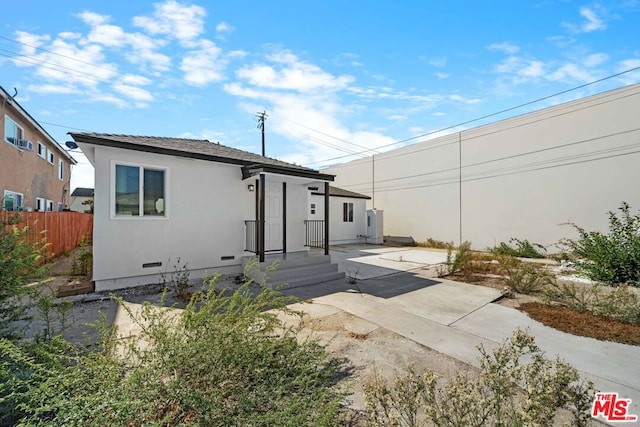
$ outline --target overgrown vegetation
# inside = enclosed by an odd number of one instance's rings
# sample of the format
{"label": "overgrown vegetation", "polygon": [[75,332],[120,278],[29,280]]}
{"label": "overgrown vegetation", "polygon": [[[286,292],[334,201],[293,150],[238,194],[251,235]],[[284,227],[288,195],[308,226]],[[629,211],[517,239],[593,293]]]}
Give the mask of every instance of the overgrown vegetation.
{"label": "overgrown vegetation", "polygon": [[461,271],[466,271],[469,264],[472,260],[471,253],[471,242],[465,241],[458,248],[454,255],[452,246],[448,248],[446,261],[442,269],[437,274],[442,277],[455,274]]}
{"label": "overgrown vegetation", "polygon": [[606,289],[599,285],[586,285],[571,283],[555,283],[545,289],[545,302],[549,304],[558,304],[577,311],[585,312],[615,320],[640,326],[640,298],[636,292],[628,286],[620,286],[614,289]]}
{"label": "overgrown vegetation", "polygon": [[429,237],[423,242],[416,242],[416,246],[439,249],[455,249],[455,246],[453,242],[447,242]]}
{"label": "overgrown vegetation", "polygon": [[0,338],[9,332],[8,327],[11,322],[22,319],[25,315],[26,305],[20,301],[30,292],[27,284],[43,277],[44,269],[40,262],[43,257],[42,253],[46,246],[44,238],[40,242],[32,243],[28,241],[29,228],[17,226],[20,217],[16,215],[0,220]]}
{"label": "overgrown vegetation", "polygon": [[502,242],[498,245],[487,249],[491,254],[515,257],[542,259],[546,257],[546,248],[538,243],[532,243],[527,240],[522,240],[515,238],[511,238],[508,243]]}
{"label": "overgrown vegetation", "polygon": [[[442,387],[438,388],[438,379],[432,371],[420,375],[411,370],[407,375],[398,377],[392,385],[377,377],[366,385],[368,425],[390,427],[413,427],[430,425],[443,426],[492,426],[552,425],[559,409],[567,409],[573,416],[573,425],[586,426],[590,419],[589,409],[594,396],[594,388],[590,382],[581,380],[576,369],[560,359],[551,360],[544,357],[543,353],[536,345],[532,336],[521,330],[517,330],[510,339],[490,352],[480,346],[480,373],[477,378],[459,375]],[[524,357],[529,362],[523,363]]]}
{"label": "overgrown vegetation", "polygon": [[587,278],[610,285],[628,284],[634,286],[640,286],[640,214],[631,215],[629,203],[622,202],[617,213],[609,210],[609,232],[605,234],[595,231],[589,231],[573,223],[569,223],[578,233],[579,239],[563,239],[562,244],[571,251],[575,257],[574,262],[579,271]]}
{"label": "overgrown vegetation", "polygon": [[[213,285],[207,293],[196,295],[182,312],[146,303],[138,314],[129,313],[142,330],[138,336],[119,338],[117,331],[102,324],[99,351],[88,352],[72,345],[57,336],[47,343],[21,344],[6,340],[0,341],[0,376],[2,380],[2,409],[13,408],[12,420],[24,425],[57,425],[74,426],[97,425],[121,426],[140,425],[198,425],[217,426],[240,425],[295,425],[334,426],[340,424],[340,404],[344,397],[339,388],[339,378],[347,374],[344,361],[328,357],[324,348],[312,339],[299,341],[292,326],[283,325],[277,313],[288,312],[286,305],[292,301],[275,291],[264,289],[256,295],[250,295],[248,283],[232,293],[217,292]],[[121,308],[126,310],[128,306],[120,300]]]}
{"label": "overgrown vegetation", "polygon": [[537,265],[527,262],[523,262],[511,256],[500,256],[498,259],[505,286],[509,287],[513,291],[523,294],[537,294],[542,292],[549,286],[555,282],[553,276],[543,268]]}

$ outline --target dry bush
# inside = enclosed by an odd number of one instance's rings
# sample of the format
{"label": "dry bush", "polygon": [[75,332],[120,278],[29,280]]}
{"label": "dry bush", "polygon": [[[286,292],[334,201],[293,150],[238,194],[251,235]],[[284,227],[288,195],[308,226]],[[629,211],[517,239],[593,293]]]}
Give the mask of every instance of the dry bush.
{"label": "dry bush", "polygon": [[478,377],[459,375],[438,389],[438,377],[430,370],[421,375],[412,370],[406,375],[396,378],[392,385],[377,376],[364,387],[367,400],[367,422],[369,426],[402,427],[413,427],[430,425],[441,426],[542,426],[552,425],[559,409],[569,410],[573,416],[573,425],[585,427],[591,419],[589,411],[594,395],[592,382],[581,380],[576,369],[560,359],[548,360],[536,345],[532,336],[521,330],[517,330],[512,337],[490,352],[480,347],[480,373]]}

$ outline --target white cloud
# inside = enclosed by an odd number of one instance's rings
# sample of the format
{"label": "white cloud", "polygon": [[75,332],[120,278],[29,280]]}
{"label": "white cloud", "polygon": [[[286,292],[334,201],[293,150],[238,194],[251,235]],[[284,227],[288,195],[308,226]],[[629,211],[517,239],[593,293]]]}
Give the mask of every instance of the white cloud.
{"label": "white cloud", "polygon": [[151,80],[145,77],[140,75],[126,74],[121,79],[122,83],[139,86],[142,85],[147,85],[151,83]]}
{"label": "white cloud", "polygon": [[446,57],[430,58],[425,57],[421,57],[422,60],[426,62],[430,65],[437,67],[442,67],[446,66],[448,61]]}
{"label": "white cloud", "polygon": [[[619,62],[617,68],[617,72],[623,72],[632,69],[640,67],[640,58],[631,58]],[[622,84],[628,85],[633,84],[640,82],[640,70],[634,70],[636,71],[629,72],[618,77]]]}
{"label": "white cloud", "polygon": [[[26,67],[35,67],[35,73],[48,84],[58,82],[68,86],[75,84],[86,86],[96,86],[99,82],[109,80],[117,74],[118,69],[116,64],[106,62],[102,48],[94,44],[79,45],[70,40],[58,38],[47,44],[44,42],[49,40],[49,36],[39,36],[18,30],[16,34],[16,40],[23,43],[20,54],[30,56],[30,63],[15,60],[16,65]],[[44,47],[47,50],[37,50],[31,46]],[[81,67],[78,62],[82,63]]]}
{"label": "white cloud", "polygon": [[456,102],[457,103],[461,103],[466,105],[470,105],[477,104],[482,102],[482,99],[476,98],[470,98],[455,94],[453,94],[448,97],[450,101]]}
{"label": "white cloud", "polygon": [[31,92],[43,94],[70,94],[78,92],[78,89],[75,87],[62,84],[61,85],[49,84],[43,84],[41,85],[28,85],[27,87],[30,93]]}
{"label": "white cloud", "polygon": [[215,29],[218,37],[219,38],[223,39],[225,35],[230,33],[234,31],[235,27],[225,22],[222,22],[217,25],[216,25]]}
{"label": "white cloud", "polygon": [[608,27],[601,17],[599,17],[597,12],[591,7],[584,6],[580,8],[579,12],[581,17],[585,19],[578,25],[573,24],[569,23],[562,23],[566,28],[575,33],[587,33],[600,30],[604,30]]}
{"label": "white cloud", "polygon": [[408,132],[413,135],[423,134],[425,132],[423,127],[417,126],[413,126],[408,129]]}
{"label": "white cloud", "polygon": [[226,61],[221,55],[221,49],[216,46],[213,42],[204,39],[199,41],[199,48],[186,53],[182,60],[181,69],[184,73],[184,79],[188,84],[196,86],[203,86],[213,82],[221,81],[224,77],[223,72],[226,65]]}
{"label": "white cloud", "polygon": [[253,86],[274,89],[281,89],[309,93],[319,91],[333,91],[343,89],[355,79],[347,75],[335,76],[322,70],[316,65],[299,60],[296,56],[287,51],[279,51],[267,56],[267,60],[274,64],[258,64],[240,68],[236,73],[237,77],[246,81]]}
{"label": "white cloud", "polygon": [[586,70],[582,67],[572,63],[564,65],[546,77],[548,80],[555,81],[576,81],[586,83],[596,80],[596,76],[592,75]]}
{"label": "white cloud", "polygon": [[435,73],[435,74],[437,78],[443,80],[441,79],[445,79],[451,76],[450,75],[450,74],[438,72],[439,73]]}
{"label": "white cloud", "polygon": [[588,56],[584,58],[583,62],[585,66],[590,68],[595,67],[602,64],[608,60],[609,58],[608,54],[602,53],[596,53],[594,54],[588,55]]}
{"label": "white cloud", "polygon": [[160,34],[174,37],[179,40],[182,45],[187,46],[192,46],[194,42],[204,31],[204,19],[206,16],[206,10],[202,7],[195,5],[188,6],[181,4],[174,0],[168,0],[162,3],[158,3],[154,4],[154,12],[152,16],[136,16],[133,20],[134,25],[142,28],[152,34]]}
{"label": "white cloud", "polygon": [[137,86],[132,85],[122,82],[118,82],[112,85],[113,89],[127,98],[137,103],[138,106],[142,106],[149,102],[153,100],[153,95],[148,91]]}
{"label": "white cloud", "polygon": [[402,114],[395,114],[388,116],[389,121],[390,120],[399,121],[406,120],[407,118],[408,117]]}
{"label": "white cloud", "polygon": [[519,70],[518,73],[520,76],[530,78],[537,78],[542,77],[545,73],[544,65],[546,65],[541,61],[530,61],[529,64]]}
{"label": "white cloud", "polygon": [[488,50],[498,51],[502,52],[506,54],[514,54],[518,52],[519,52],[520,48],[518,46],[506,41],[499,43],[495,43],[488,46],[487,47]]}

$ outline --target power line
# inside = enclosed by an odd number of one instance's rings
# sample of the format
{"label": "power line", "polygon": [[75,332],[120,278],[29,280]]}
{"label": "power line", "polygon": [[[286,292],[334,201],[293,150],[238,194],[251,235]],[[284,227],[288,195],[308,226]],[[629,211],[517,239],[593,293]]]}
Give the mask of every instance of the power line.
{"label": "power line", "polygon": [[0,36],[0,39],[2,39],[18,44],[32,48],[41,51],[45,52],[71,60],[91,66],[97,68],[104,68],[96,65],[92,63],[78,59],[77,58],[65,55],[49,50],[36,46],[21,42],[17,40],[2,36]]}
{"label": "power line", "polygon": [[[66,72],[70,71],[79,74],[83,74],[87,76],[77,76],[77,77],[98,82],[104,82],[101,80],[94,78],[92,74],[82,72],[71,68],[45,61],[40,60],[36,58],[25,55],[17,54],[13,56],[0,53],[0,56],[6,57],[15,60],[24,62],[29,64],[38,66],[60,72]],[[44,64],[51,64],[56,66],[54,67],[50,66]],[[24,58],[28,58],[30,60],[22,59]],[[35,61],[37,62],[33,62],[29,61],[29,60]],[[8,51],[4,49],[0,49],[1,50]]]}
{"label": "power line", "polygon": [[[453,125],[408,138],[388,144],[377,147],[378,150],[396,145],[449,130],[492,117],[543,101],[558,96],[580,89],[635,71],[640,70],[640,65],[584,84],[571,88],[549,95],[511,107],[475,118]],[[323,163],[348,157],[350,156],[339,156],[323,160],[308,163],[307,166],[312,164]]]}
{"label": "power line", "polygon": [[[355,143],[326,133],[309,127],[293,121],[284,119],[286,121],[309,130],[320,134],[337,140],[354,146],[367,151],[364,152],[372,152],[376,154],[380,153],[374,148],[369,148]],[[363,152],[358,154],[365,153]]]}
{"label": "power line", "polygon": [[[554,146],[501,157],[474,163],[467,164],[461,166],[462,169],[466,169],[478,166],[492,163],[540,153],[596,141],[616,136],[624,135],[629,133],[638,132],[640,128],[636,128],[628,130],[622,131],[602,136],[590,138]],[[399,177],[379,180],[376,180],[376,183],[388,182],[414,178],[452,171],[460,169],[460,166],[456,166],[450,168]],[[343,185],[343,187],[354,187],[360,185],[369,185],[370,181],[355,184]],[[588,155],[593,153],[583,153]]]}

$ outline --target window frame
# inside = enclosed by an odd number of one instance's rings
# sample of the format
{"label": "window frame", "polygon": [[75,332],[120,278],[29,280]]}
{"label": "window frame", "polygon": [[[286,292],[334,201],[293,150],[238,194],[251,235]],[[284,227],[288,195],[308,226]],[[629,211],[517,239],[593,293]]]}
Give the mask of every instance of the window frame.
{"label": "window frame", "polygon": [[[7,137],[7,120],[11,122],[14,126],[20,130],[20,137],[17,139],[24,139],[24,129],[14,120],[7,114],[4,114],[5,119],[4,120],[4,133],[3,138],[5,142],[12,145],[18,149],[18,145],[17,141],[13,142],[9,141]],[[20,193],[15,193],[18,194]]]}
{"label": "window frame", "polygon": [[44,198],[37,197],[36,200],[36,208],[35,210],[39,212],[43,212],[46,211],[46,199]]}
{"label": "window frame", "polygon": [[352,202],[343,202],[343,222],[346,223],[353,223],[354,221],[354,203]]}
{"label": "window frame", "polygon": [[2,203],[2,207],[1,205],[2,210],[7,210],[5,207],[5,200],[9,194],[11,196],[17,196],[16,195],[20,197],[20,202],[18,206],[13,208],[11,211],[20,211],[24,206],[24,194],[9,190],[5,189],[3,193]]}
{"label": "window frame", "polygon": [[48,163],[53,164],[51,165],[55,164],[55,156],[53,151],[47,148],[47,159]]}
{"label": "window frame", "polygon": [[45,211],[48,212],[53,212],[54,202],[55,201],[51,200],[48,199],[47,198],[45,207],[46,205]]}
{"label": "window frame", "polygon": [[47,150],[46,146],[39,141],[37,141],[37,152],[38,156],[45,160],[47,160]]}
{"label": "window frame", "polygon": [[62,159],[58,159],[58,179],[61,181],[65,180],[64,179],[64,160]]}
{"label": "window frame", "polygon": [[316,203],[311,203],[310,206],[310,213],[311,215],[315,215],[316,213]]}
{"label": "window frame", "polygon": [[[169,191],[169,167],[165,165],[160,165],[125,161],[111,160],[110,171],[111,169],[110,180],[110,199],[109,203],[110,215],[110,220],[141,220],[145,221],[152,220],[169,220],[169,211],[167,202],[170,198]],[[124,215],[116,213],[116,166],[121,166],[136,167],[140,170],[139,189],[139,215]],[[144,170],[162,171],[164,174],[164,187],[163,192],[164,198],[163,215],[144,215]]]}

